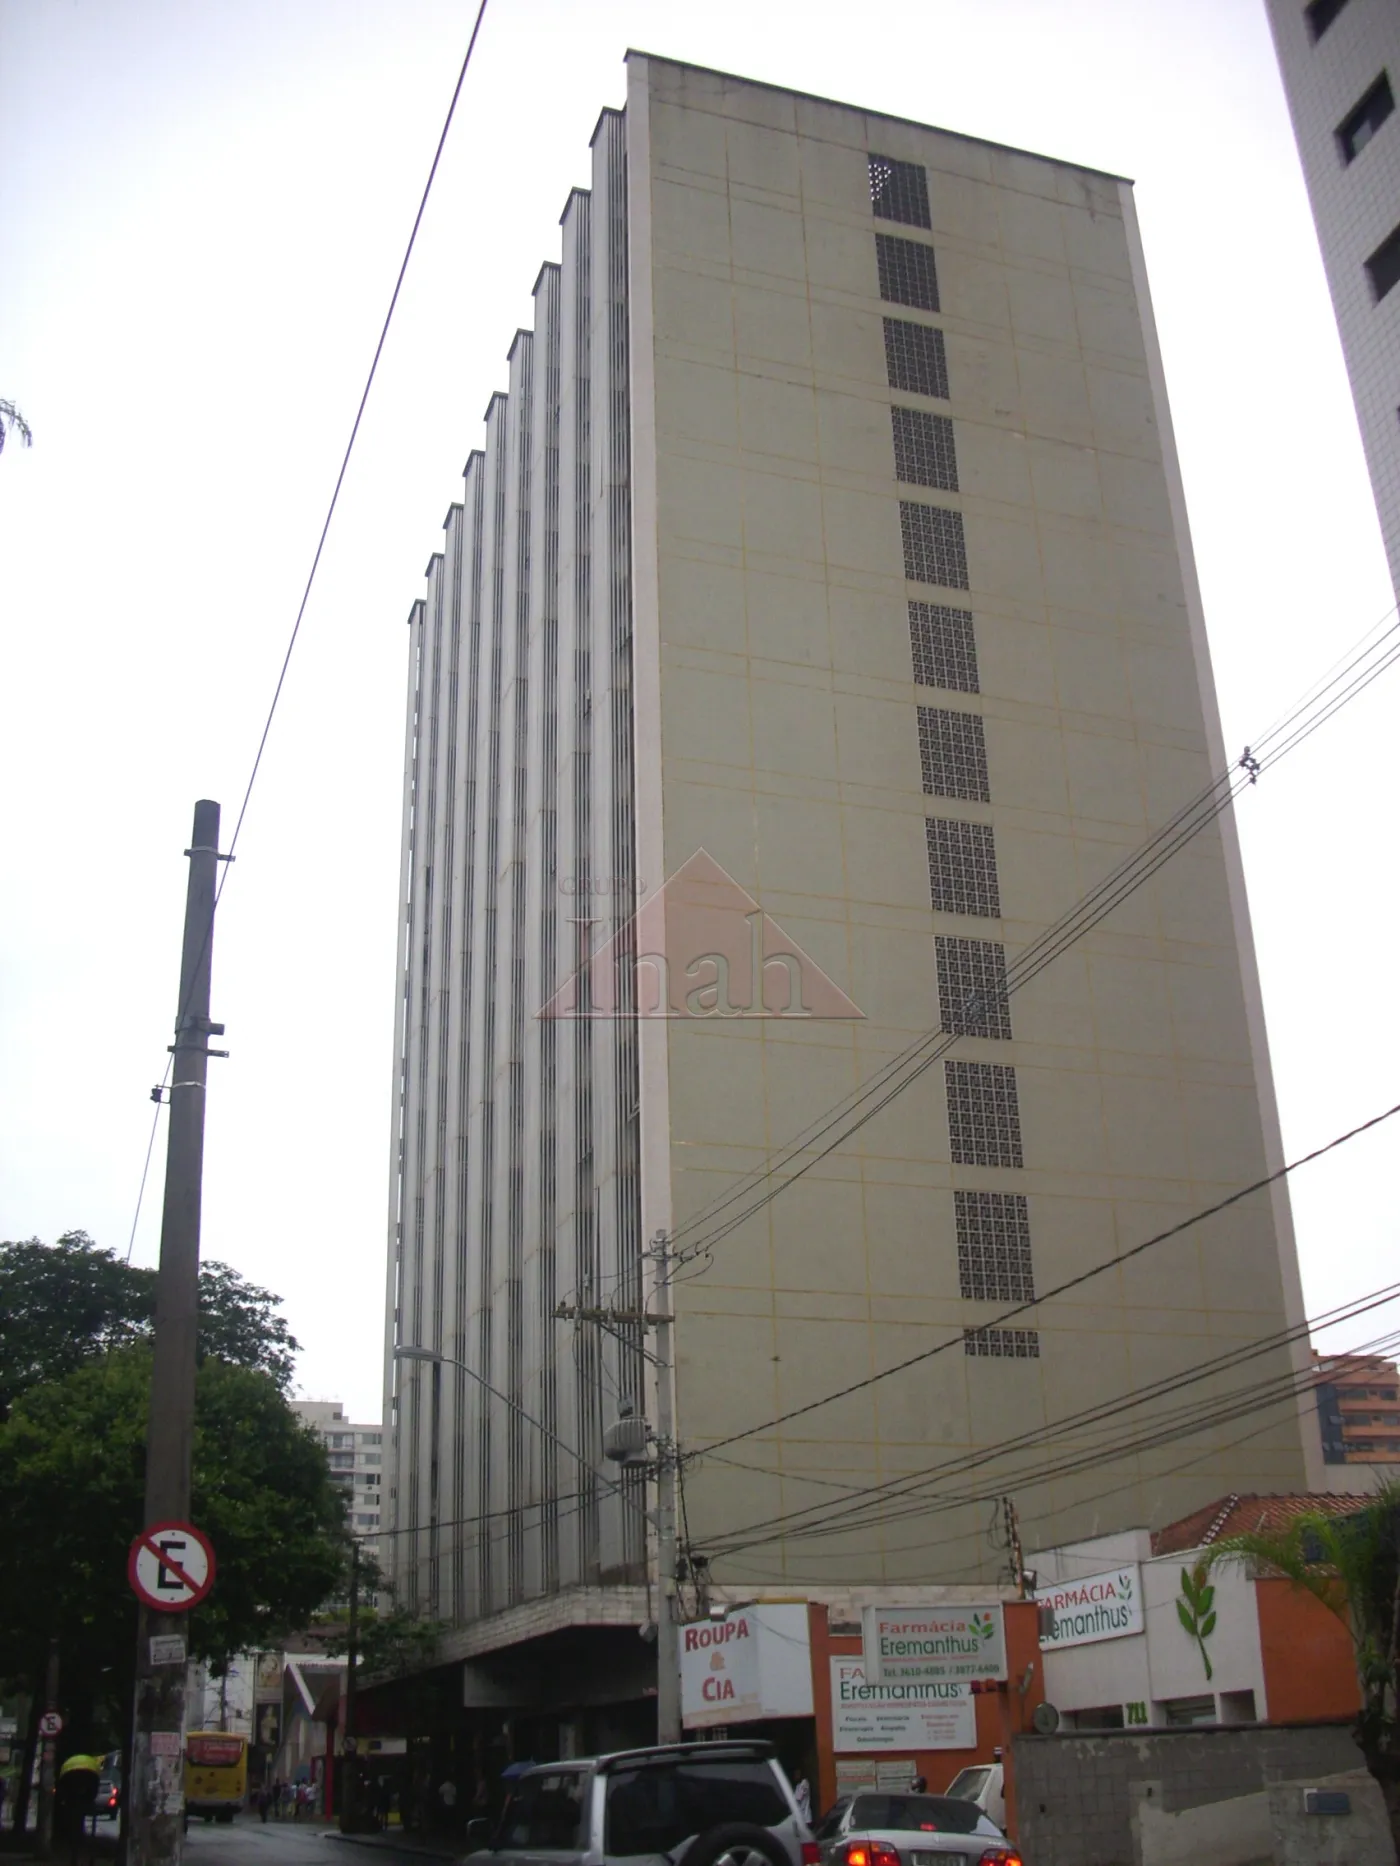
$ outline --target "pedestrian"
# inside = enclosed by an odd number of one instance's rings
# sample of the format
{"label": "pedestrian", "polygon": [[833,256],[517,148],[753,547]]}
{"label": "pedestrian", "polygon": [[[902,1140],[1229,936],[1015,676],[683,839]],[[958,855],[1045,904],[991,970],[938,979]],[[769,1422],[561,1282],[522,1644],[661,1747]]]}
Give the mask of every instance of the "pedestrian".
{"label": "pedestrian", "polygon": [[457,1803],[457,1790],[455,1782],[448,1776],[439,1785],[437,1793],[443,1830],[450,1834],[455,1826],[455,1811]]}
{"label": "pedestrian", "polygon": [[377,1812],[382,1828],[387,1828],[392,1808],[393,1790],[389,1776],[380,1776],[377,1783],[376,1796]]}
{"label": "pedestrian", "polygon": [[263,1784],[258,1788],[256,1796],[256,1805],[261,1823],[266,1824],[268,1817],[269,1792],[267,1786]]}
{"label": "pedestrian", "polygon": [[810,1786],[804,1772],[800,1770],[793,1785],[793,1795],[800,1816],[803,1821],[810,1824],[812,1816]]}
{"label": "pedestrian", "polygon": [[923,1794],[927,1793],[927,1784],[926,1779],[921,1773],[915,1776],[911,1785],[911,1792],[915,1794]]}

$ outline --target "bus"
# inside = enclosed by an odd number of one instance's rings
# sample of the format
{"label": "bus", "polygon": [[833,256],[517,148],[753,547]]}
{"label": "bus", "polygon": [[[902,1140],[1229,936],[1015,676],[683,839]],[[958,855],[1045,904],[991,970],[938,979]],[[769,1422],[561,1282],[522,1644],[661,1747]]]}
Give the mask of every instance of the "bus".
{"label": "bus", "polygon": [[218,1732],[191,1732],[185,1737],[184,1790],[187,1816],[201,1816],[207,1821],[231,1822],[244,1805],[247,1787],[247,1737],[241,1734]]}

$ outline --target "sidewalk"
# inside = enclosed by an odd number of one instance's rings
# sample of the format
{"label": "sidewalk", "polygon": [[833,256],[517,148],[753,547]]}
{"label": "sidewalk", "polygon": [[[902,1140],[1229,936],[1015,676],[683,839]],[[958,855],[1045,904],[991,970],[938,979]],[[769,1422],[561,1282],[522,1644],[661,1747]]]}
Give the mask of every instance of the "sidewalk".
{"label": "sidewalk", "polygon": [[348,1844],[455,1862],[461,1861],[467,1855],[444,1841],[437,1841],[409,1833],[400,1828],[390,1828],[375,1834],[354,1835],[344,1834],[335,1829],[328,1830],[327,1837]]}

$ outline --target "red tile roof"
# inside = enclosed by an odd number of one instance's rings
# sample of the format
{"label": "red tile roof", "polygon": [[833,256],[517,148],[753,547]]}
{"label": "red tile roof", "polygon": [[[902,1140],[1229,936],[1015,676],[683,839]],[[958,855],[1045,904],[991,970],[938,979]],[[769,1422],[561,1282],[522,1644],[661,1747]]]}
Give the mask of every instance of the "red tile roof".
{"label": "red tile roof", "polygon": [[1367,1498],[1329,1493],[1268,1495],[1232,1493],[1151,1534],[1153,1555],[1169,1555],[1211,1545],[1230,1535],[1280,1529],[1290,1519],[1304,1513],[1349,1514],[1364,1506]]}

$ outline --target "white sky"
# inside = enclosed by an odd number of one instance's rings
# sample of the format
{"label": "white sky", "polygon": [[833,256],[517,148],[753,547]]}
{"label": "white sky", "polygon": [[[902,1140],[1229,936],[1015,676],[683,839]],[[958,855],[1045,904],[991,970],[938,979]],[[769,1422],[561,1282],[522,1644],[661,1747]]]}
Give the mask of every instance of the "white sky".
{"label": "white sky", "polygon": [[[887,0],[877,9],[787,3],[492,0],[250,813],[216,934],[214,1006],[233,1059],[211,1065],[203,1248],[280,1293],[304,1347],[301,1388],[378,1418],[406,617],[529,296],[570,186],[588,182],[588,139],[601,107],[621,104],[628,44],[1135,176],[1229,746],[1236,751],[1392,604],[1336,333],[1260,0]],[[52,1236],[75,1226],[124,1251],[172,1016],[192,801],[212,795],[231,826],[347,432],[475,8],[463,0],[0,0],[0,394],[19,402],[37,439],[0,457],[0,724],[5,826],[0,846],[0,1237]],[[1399,1098],[1394,847],[1396,671],[1259,785],[1239,808],[1287,1146],[1298,1153]],[[1318,1311],[1394,1275],[1393,1137],[1387,1128],[1298,1177],[1293,1190],[1308,1305]],[[135,1254],[154,1262],[159,1234],[163,1125]]]}

